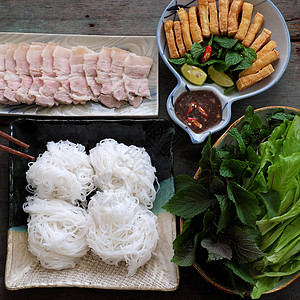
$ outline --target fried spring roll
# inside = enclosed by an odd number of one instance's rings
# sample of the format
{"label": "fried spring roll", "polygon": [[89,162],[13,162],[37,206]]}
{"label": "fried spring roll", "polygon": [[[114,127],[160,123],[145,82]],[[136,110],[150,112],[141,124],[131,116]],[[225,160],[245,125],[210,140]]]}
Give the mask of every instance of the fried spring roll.
{"label": "fried spring roll", "polygon": [[174,34],[173,27],[173,21],[171,20],[169,20],[164,22],[164,28],[166,36],[170,58],[178,58],[180,57],[176,46]]}
{"label": "fried spring roll", "polygon": [[199,43],[203,42],[203,38],[201,29],[198,22],[197,15],[197,7],[195,6],[191,6],[188,11],[189,19],[190,30],[193,42],[199,42]]}
{"label": "fried spring roll", "polygon": [[250,26],[245,38],[244,39],[242,42],[242,43],[245,47],[249,47],[253,42],[257,33],[258,33],[264,22],[264,17],[262,14],[258,13],[256,13],[256,14],[251,25]]}
{"label": "fried spring roll", "polygon": [[240,92],[244,90],[249,87],[265,78],[270,75],[274,72],[274,69],[272,65],[270,64],[269,64],[256,73],[255,74],[251,74],[238,79],[236,83],[237,88]]}
{"label": "fried spring roll", "polygon": [[250,46],[253,49],[257,52],[260,49],[270,40],[272,32],[269,30],[265,28],[264,28],[262,32],[254,41]]}
{"label": "fried spring roll", "polygon": [[209,17],[208,4],[208,0],[198,0],[198,13],[200,21],[203,37],[208,38],[210,37],[211,31],[210,33]]}
{"label": "fried spring roll", "polygon": [[180,20],[181,28],[183,39],[185,46],[185,47],[188,52],[191,48],[192,44],[192,39],[191,39],[189,23],[188,13],[181,7],[178,11],[177,9],[178,16]]}
{"label": "fried spring roll", "polygon": [[260,58],[255,61],[254,62],[251,67],[248,68],[239,73],[239,78],[252,74],[256,73],[261,69],[270,64],[276,60],[279,59],[280,55],[278,51],[274,50],[269,52]]}
{"label": "fried spring roll", "polygon": [[277,47],[277,45],[275,41],[272,40],[268,42],[262,49],[257,52],[257,59],[261,58],[263,56],[269,52],[273,50]]}
{"label": "fried spring roll", "polygon": [[210,30],[215,36],[220,35],[219,30],[218,13],[217,9],[216,2],[215,0],[208,0],[209,16]]}
{"label": "fried spring roll", "polygon": [[176,44],[179,52],[179,54],[182,58],[183,57],[186,51],[182,36],[181,26],[180,21],[174,21],[174,31]]}
{"label": "fried spring roll", "polygon": [[231,3],[230,9],[228,15],[228,37],[234,37],[238,30],[238,26],[239,26],[238,22],[239,18],[242,8],[243,4],[243,0],[233,0],[232,5]]}
{"label": "fried spring roll", "polygon": [[228,28],[228,16],[230,4],[230,0],[219,0],[219,25],[221,36],[227,36]]}
{"label": "fried spring roll", "polygon": [[238,41],[242,41],[245,37],[247,33],[251,20],[253,9],[253,5],[250,3],[243,3],[242,14],[242,16],[240,24],[237,32],[234,38],[240,40]]}

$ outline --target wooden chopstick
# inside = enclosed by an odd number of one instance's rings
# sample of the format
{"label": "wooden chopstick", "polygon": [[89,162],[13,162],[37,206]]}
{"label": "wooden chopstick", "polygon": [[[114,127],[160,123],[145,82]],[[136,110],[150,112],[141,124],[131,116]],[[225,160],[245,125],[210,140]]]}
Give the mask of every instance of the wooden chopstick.
{"label": "wooden chopstick", "polygon": [[35,159],[34,157],[24,153],[18,151],[5,146],[0,144],[0,149],[15,155],[17,155],[23,158],[25,158],[29,160],[34,161]]}
{"label": "wooden chopstick", "polygon": [[[6,146],[0,144],[0,149],[4,151],[8,152],[12,154],[17,155],[23,158],[25,158],[29,160],[34,161],[35,159],[34,157],[24,153],[18,151],[10,148]],[[7,134],[0,130],[0,136],[22,147],[26,149],[30,148],[29,147],[29,145]]]}
{"label": "wooden chopstick", "polygon": [[29,147],[29,145],[11,136],[0,130],[0,136],[20,146],[26,149],[30,148]]}

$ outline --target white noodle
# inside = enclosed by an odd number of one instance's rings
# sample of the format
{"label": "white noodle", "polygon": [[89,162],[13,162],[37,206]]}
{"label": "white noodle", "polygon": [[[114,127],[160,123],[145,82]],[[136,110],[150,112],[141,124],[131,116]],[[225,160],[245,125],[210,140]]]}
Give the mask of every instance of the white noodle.
{"label": "white noodle", "polygon": [[152,208],[156,193],[154,186],[156,169],[152,166],[150,157],[144,148],[141,148],[133,145],[127,146],[112,139],[105,139],[100,142],[94,148],[90,150],[90,160],[96,174],[93,177],[95,185],[102,190],[116,189],[122,187],[123,187],[133,196],[138,197],[140,204],[148,208]]}
{"label": "white noodle", "polygon": [[106,190],[102,192],[97,192],[91,199],[88,206],[88,212],[87,225],[88,229],[87,236],[87,241],[93,252],[99,256],[106,263],[115,265],[124,260],[128,268],[128,276],[134,275],[139,267],[145,264],[150,258],[157,245],[158,236],[157,227],[157,217],[149,210],[140,206],[137,198],[129,194],[124,188],[113,190]]}
{"label": "white noodle", "polygon": [[37,257],[43,267],[50,269],[60,270],[67,268],[73,268],[78,260],[87,253],[88,249],[86,238],[86,218],[87,214],[85,210],[62,200],[53,199],[49,200],[41,199],[33,196],[29,196],[23,206],[23,210],[29,214],[28,223],[28,248],[31,253]]}
{"label": "white noodle", "polygon": [[46,151],[38,157],[36,161],[29,164],[29,169],[26,173],[27,183],[28,181],[27,190],[40,198],[48,199],[52,198],[65,200],[73,204],[77,204],[79,201],[84,205],[86,205],[86,197],[94,188],[92,177],[94,172],[89,162],[88,156],[83,145],[77,144],[67,141],[60,141],[56,143],[52,142],[48,142]]}

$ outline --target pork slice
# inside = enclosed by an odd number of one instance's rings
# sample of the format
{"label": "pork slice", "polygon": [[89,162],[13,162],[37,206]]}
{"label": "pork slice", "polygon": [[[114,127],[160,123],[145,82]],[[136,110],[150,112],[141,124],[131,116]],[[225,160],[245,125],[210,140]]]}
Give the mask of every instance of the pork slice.
{"label": "pork slice", "polygon": [[39,96],[40,96],[40,89],[43,85],[43,81],[41,77],[32,77],[33,81],[31,86],[28,92],[29,97],[33,97],[35,98]]}
{"label": "pork slice", "polygon": [[152,58],[143,56],[140,56],[133,53],[130,53],[124,62],[124,74],[125,74],[133,78],[139,79],[140,78],[146,78],[149,76],[152,66],[153,62]]}
{"label": "pork slice", "polygon": [[18,46],[19,45],[12,44],[8,44],[8,48],[6,52],[5,59],[5,69],[8,73],[9,72],[16,74],[16,63],[14,59],[14,54]]}
{"label": "pork slice", "polygon": [[143,101],[143,97],[139,96],[134,96],[132,100],[129,100],[129,103],[135,108],[139,107]]}
{"label": "pork slice", "polygon": [[70,79],[69,77],[71,91],[70,95],[74,100],[79,101],[88,101],[93,99],[94,97],[89,86],[88,85],[85,76],[70,76]]}
{"label": "pork slice", "polygon": [[29,71],[32,77],[41,76],[42,76],[42,68],[43,60],[42,53],[46,45],[41,43],[34,43],[30,45],[26,55],[26,58],[29,64]]}
{"label": "pork slice", "polygon": [[17,91],[15,96],[16,100],[20,103],[33,104],[35,101],[35,97],[32,95],[30,95],[28,94],[33,82],[33,80],[31,76],[28,76],[24,75],[22,76],[21,77],[21,83]]}
{"label": "pork slice", "polygon": [[54,99],[54,93],[58,90],[61,85],[60,84],[56,79],[57,78],[49,77],[42,77],[43,83],[42,87],[39,90],[39,94],[36,98],[36,104],[48,107],[53,107],[51,106],[56,105],[60,104]]}
{"label": "pork slice", "polygon": [[[0,44],[0,72],[5,72],[6,68],[5,67],[5,61],[6,53],[9,47],[9,45],[7,44]],[[4,75],[3,76],[4,78]]]}
{"label": "pork slice", "polygon": [[129,99],[126,92],[124,82],[122,77],[117,76],[113,76],[112,78],[111,76],[112,90],[112,95],[118,100],[127,100]]}
{"label": "pork slice", "polygon": [[112,62],[111,53],[112,49],[111,48],[103,47],[99,53],[99,55],[97,63],[97,71],[100,71],[108,73],[110,72]]}
{"label": "pork slice", "polygon": [[94,96],[88,84],[85,74],[83,64],[84,66],[84,55],[92,53],[94,52],[83,46],[78,46],[76,47],[72,47],[71,51],[70,60],[71,73],[69,78],[71,91],[70,95],[74,100],[79,101],[88,101],[94,98]]}
{"label": "pork slice", "polygon": [[92,52],[94,53],[88,53],[84,54],[84,60],[83,67],[87,82],[87,83],[92,91],[92,92],[96,99],[100,94],[101,92],[101,84],[100,84],[96,82],[97,72],[97,68],[96,68],[98,60],[98,53]]}
{"label": "pork slice", "polygon": [[16,49],[14,53],[14,59],[16,63],[16,73],[21,76],[23,75],[28,76],[30,75],[29,66],[29,64],[26,58],[30,45],[25,43],[20,43]]}
{"label": "pork slice", "polygon": [[127,101],[123,101],[123,100],[120,101],[116,99],[111,95],[107,95],[101,94],[98,99],[102,104],[109,108],[119,108],[123,105],[127,103]]}
{"label": "pork slice", "polygon": [[53,54],[55,49],[57,45],[54,43],[49,42],[44,48],[41,55],[42,57],[42,63],[41,70],[42,68],[42,73],[44,76],[55,77],[54,68],[54,63]]}
{"label": "pork slice", "polygon": [[70,73],[70,65],[69,61],[70,59],[71,51],[70,49],[57,45],[59,46],[56,46],[53,52],[53,65],[55,74],[57,77],[62,76],[68,76]]}
{"label": "pork slice", "polygon": [[73,104],[71,103],[77,104],[77,102],[72,99],[70,95],[71,90],[70,89],[70,82],[68,77],[59,77],[57,79],[60,84],[60,86],[56,92],[54,94],[54,99],[60,103],[63,104]]}
{"label": "pork slice", "polygon": [[82,46],[75,46],[77,47],[72,47],[71,51],[70,60],[71,73],[73,76],[80,75],[80,76],[85,75],[84,68],[84,55],[94,53],[94,52],[86,47]]}
{"label": "pork slice", "polygon": [[147,78],[143,78],[139,79],[132,78],[126,75],[123,75],[123,80],[125,88],[125,90],[129,99],[132,100],[133,100],[135,96],[139,96],[151,99],[151,96],[148,84],[148,80]]}
{"label": "pork slice", "polygon": [[124,62],[129,55],[131,53],[125,50],[114,47],[113,47],[111,51],[111,62],[110,73],[112,73],[114,77],[115,76],[121,76],[123,75],[124,67]]}
{"label": "pork slice", "polygon": [[4,92],[4,97],[9,101],[10,101],[15,104],[18,104],[18,102],[16,99],[16,92],[18,89],[21,83],[21,81],[20,77],[16,74],[9,71],[7,71],[4,76],[4,79],[6,83],[6,86]]}
{"label": "pork slice", "polygon": [[8,100],[4,97],[4,93],[6,85],[6,83],[4,79],[5,74],[4,72],[0,72],[0,104],[8,104]]}

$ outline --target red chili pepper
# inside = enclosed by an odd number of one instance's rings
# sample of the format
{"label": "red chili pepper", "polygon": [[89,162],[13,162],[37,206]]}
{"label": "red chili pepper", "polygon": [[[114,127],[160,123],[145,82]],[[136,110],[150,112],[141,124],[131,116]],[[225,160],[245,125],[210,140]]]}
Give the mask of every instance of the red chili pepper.
{"label": "red chili pepper", "polygon": [[187,116],[187,121],[191,124],[192,124],[198,127],[198,128],[202,128],[202,124],[194,118],[188,117]]}
{"label": "red chili pepper", "polygon": [[197,108],[200,113],[206,118],[208,118],[208,115],[205,109],[200,105],[198,105]]}
{"label": "red chili pepper", "polygon": [[206,48],[202,59],[202,63],[204,63],[210,59],[212,52],[212,48],[213,32]]}
{"label": "red chili pepper", "polygon": [[187,115],[191,113],[191,111],[195,108],[196,104],[196,102],[192,102],[189,106],[187,111]]}

